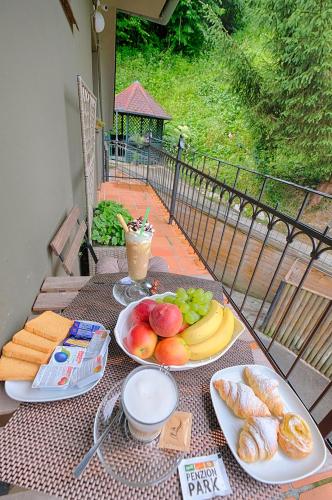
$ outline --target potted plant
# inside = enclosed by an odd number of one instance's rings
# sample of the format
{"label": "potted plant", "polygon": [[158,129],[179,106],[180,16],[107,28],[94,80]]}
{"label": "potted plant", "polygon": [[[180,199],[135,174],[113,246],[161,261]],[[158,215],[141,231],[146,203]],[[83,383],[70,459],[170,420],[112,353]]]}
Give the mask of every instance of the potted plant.
{"label": "potted plant", "polygon": [[[125,239],[124,232],[117,218],[117,214],[121,214],[126,222],[127,223],[132,220],[132,216],[125,207],[121,204],[111,200],[107,200],[105,201],[101,201],[95,209],[94,214],[92,228],[92,245],[98,260],[104,256],[109,256],[117,258],[125,258]],[[95,266],[93,261],[89,258],[90,268],[95,273]]]}

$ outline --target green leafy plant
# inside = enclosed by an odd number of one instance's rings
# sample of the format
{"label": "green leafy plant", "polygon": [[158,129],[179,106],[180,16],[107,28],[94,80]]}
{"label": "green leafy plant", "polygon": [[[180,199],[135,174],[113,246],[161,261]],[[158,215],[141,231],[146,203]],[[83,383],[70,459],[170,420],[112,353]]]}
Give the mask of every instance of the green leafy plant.
{"label": "green leafy plant", "polygon": [[99,203],[94,212],[92,231],[92,239],[93,241],[102,245],[123,246],[125,242],[124,232],[116,216],[117,214],[121,214],[126,222],[127,223],[133,218],[124,206],[114,201],[103,201]]}
{"label": "green leafy plant", "polygon": [[174,12],[166,26],[157,24],[119,12],[117,16],[117,42],[118,46],[134,47],[143,50],[148,46],[153,47],[161,51],[168,50],[174,53],[179,53],[191,57],[195,57],[206,48],[207,32],[209,29],[209,25],[208,21],[204,15],[206,4],[221,19],[226,30],[231,33],[235,31],[241,26],[242,10],[242,0],[180,0]]}

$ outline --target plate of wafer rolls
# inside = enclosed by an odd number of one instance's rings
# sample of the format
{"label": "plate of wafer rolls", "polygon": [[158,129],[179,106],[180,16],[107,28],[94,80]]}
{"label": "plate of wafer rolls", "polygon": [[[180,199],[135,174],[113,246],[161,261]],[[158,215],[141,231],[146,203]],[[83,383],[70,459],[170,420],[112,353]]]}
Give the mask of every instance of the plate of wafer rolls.
{"label": "plate of wafer rolls", "polygon": [[272,484],[289,483],[307,477],[321,468],[326,459],[326,445],[315,423],[306,408],[288,384],[272,369],[262,365],[240,365],[227,368],[216,372],[211,379],[210,390],[214,408],[220,427],[235,458],[243,469],[257,481]]}

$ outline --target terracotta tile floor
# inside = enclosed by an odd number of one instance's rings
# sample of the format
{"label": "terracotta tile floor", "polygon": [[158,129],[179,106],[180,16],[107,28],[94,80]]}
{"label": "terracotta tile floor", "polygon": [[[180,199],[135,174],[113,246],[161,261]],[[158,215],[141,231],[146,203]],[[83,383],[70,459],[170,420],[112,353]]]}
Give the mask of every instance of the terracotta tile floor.
{"label": "terracotta tile floor", "polygon": [[143,184],[118,182],[106,182],[101,185],[98,195],[100,200],[109,199],[122,203],[134,217],[143,216],[147,206],[151,208],[149,219],[155,229],[155,233],[152,245],[152,252],[154,256],[163,256],[167,261],[171,272],[179,274],[192,275],[209,275],[209,274],[181,232],[175,224],[168,225],[168,213],[151,187]]}
{"label": "terracotta tile floor", "polygon": [[[110,199],[117,201],[126,206],[133,216],[143,215],[147,206],[151,208],[150,220],[153,224],[156,230],[152,247],[153,255],[163,256],[168,262],[171,272],[192,275],[208,275],[208,273],[176,225],[168,225],[168,213],[150,186],[131,182],[126,182],[108,182],[102,184],[99,193],[99,200]],[[282,486],[283,495],[284,499],[316,500],[332,498],[332,458],[328,451],[327,462],[320,472],[301,481],[287,485]],[[257,353],[257,344],[252,342],[253,353]]]}

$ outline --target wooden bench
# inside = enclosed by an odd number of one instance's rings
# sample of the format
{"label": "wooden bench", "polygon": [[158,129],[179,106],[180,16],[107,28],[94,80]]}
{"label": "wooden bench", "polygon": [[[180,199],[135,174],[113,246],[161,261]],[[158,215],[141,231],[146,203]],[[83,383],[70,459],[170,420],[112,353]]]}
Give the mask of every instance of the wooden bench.
{"label": "wooden bench", "polygon": [[66,308],[76,296],[78,292],[87,282],[91,276],[74,276],[75,263],[83,240],[84,241],[94,261],[97,262],[97,258],[86,236],[86,223],[80,220],[80,208],[74,207],[64,221],[51,242],[50,247],[54,254],[60,259],[67,276],[52,277],[48,277],[44,280],[39,293],[33,305],[32,310],[35,314],[48,310],[59,312]]}

